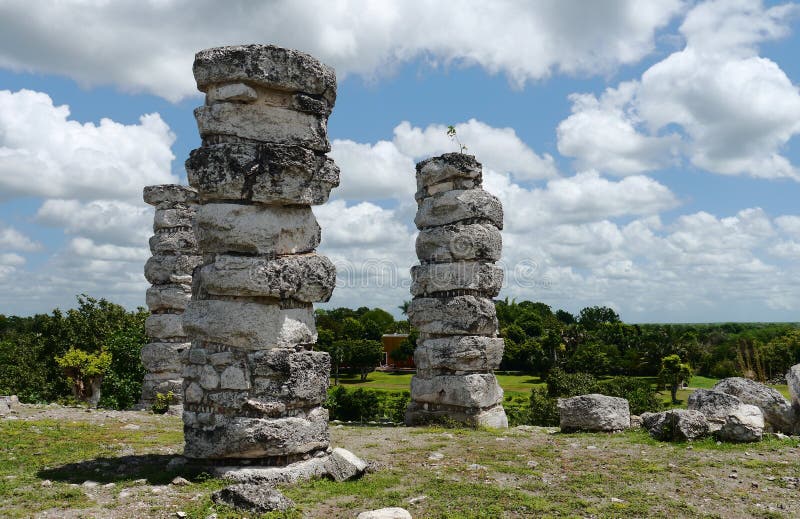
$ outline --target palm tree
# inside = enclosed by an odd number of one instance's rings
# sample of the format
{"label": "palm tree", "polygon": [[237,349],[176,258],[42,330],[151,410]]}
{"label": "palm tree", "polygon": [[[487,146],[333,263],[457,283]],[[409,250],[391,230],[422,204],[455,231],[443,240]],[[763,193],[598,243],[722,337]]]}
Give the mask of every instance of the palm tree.
{"label": "palm tree", "polygon": [[410,301],[404,301],[402,305],[398,306],[399,309],[401,309],[402,314],[407,316],[408,310],[410,306]]}

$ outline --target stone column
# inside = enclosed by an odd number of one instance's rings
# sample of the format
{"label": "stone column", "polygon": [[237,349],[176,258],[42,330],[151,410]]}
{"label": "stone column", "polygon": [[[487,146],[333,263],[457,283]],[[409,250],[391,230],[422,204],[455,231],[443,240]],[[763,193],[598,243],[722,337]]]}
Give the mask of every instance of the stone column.
{"label": "stone column", "polygon": [[416,243],[416,252],[421,264],[412,268],[412,300],[408,313],[411,324],[419,330],[419,338],[414,357],[417,371],[411,382],[411,401],[405,416],[408,425],[429,423],[445,418],[475,426],[507,427],[507,419],[502,404],[503,393],[493,372],[500,364],[504,347],[503,339],[497,337],[497,322],[493,297],[497,296],[502,285],[503,271],[493,263],[501,258],[503,213],[500,201],[482,189],[482,167],[473,156],[457,153],[449,153],[417,163],[418,208],[415,223],[420,231]]}
{"label": "stone column", "polygon": [[339,180],[339,168],[325,155],[330,148],[327,136],[327,119],[335,102],[336,83],[334,71],[307,54],[272,46],[250,45],[207,49],[196,54],[193,70],[198,87],[206,96],[204,105],[194,110],[203,146],[192,151],[186,165],[189,182],[198,191],[200,204],[194,226],[204,264],[195,272],[192,299],[184,315],[184,326],[192,341],[184,374],[184,455],[190,458],[244,460],[261,465],[283,465],[321,453],[329,447],[328,412],[322,406],[327,396],[330,362],[328,353],[311,351],[317,337],[312,302],[329,300],[335,283],[334,264],[314,252],[320,241],[321,231],[310,206],[324,203]]}
{"label": "stone column", "polygon": [[150,240],[150,248],[153,255],[145,265],[145,276],[152,285],[147,291],[146,302],[151,313],[145,323],[146,333],[151,342],[142,348],[141,359],[146,371],[139,407],[147,408],[152,405],[157,393],[166,394],[171,391],[175,397],[173,403],[180,403],[182,396],[182,356],[188,352],[189,343],[182,326],[182,315],[191,296],[192,270],[201,263],[192,226],[197,204],[197,194],[193,188],[177,185],[145,186],[143,193],[144,202],[156,207],[153,227],[154,233]]}

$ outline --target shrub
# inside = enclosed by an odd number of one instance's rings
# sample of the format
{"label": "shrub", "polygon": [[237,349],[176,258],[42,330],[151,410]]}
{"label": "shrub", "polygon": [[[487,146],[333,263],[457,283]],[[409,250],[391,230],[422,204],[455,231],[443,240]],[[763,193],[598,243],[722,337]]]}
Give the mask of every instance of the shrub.
{"label": "shrub", "polygon": [[347,421],[358,421],[362,422],[382,420],[389,420],[395,422],[403,422],[406,408],[410,399],[410,393],[406,391],[383,391],[360,388],[349,390],[340,385],[329,389],[326,405],[329,411],[331,419]]}
{"label": "shrub", "polygon": [[91,353],[71,347],[65,354],[56,358],[56,363],[62,368],[63,372],[72,388],[74,397],[82,401],[96,405],[99,398],[100,383],[111,365],[112,357],[107,351],[101,350],[95,353]]}
{"label": "shrub", "polygon": [[531,410],[529,401],[526,401],[525,395],[507,395],[504,400],[503,405],[508,421],[510,427],[529,424],[531,423]]}
{"label": "shrub", "polygon": [[598,386],[595,377],[587,373],[567,373],[558,367],[549,372],[546,378],[547,390],[547,394],[551,397],[569,397],[597,392]]}
{"label": "shrub", "polygon": [[531,425],[546,426],[559,426],[559,414],[557,408],[557,398],[549,396],[547,389],[542,387],[536,387],[531,390],[531,394],[529,400],[529,422]]}
{"label": "shrub", "polygon": [[661,400],[653,387],[647,380],[630,377],[625,377],[619,376],[598,383],[598,392],[605,395],[624,398],[628,400],[631,414],[639,415],[645,412],[655,412],[661,410],[662,406]]}
{"label": "shrub", "polygon": [[152,412],[156,414],[165,414],[169,410],[169,406],[174,402],[175,396],[171,390],[165,394],[161,393],[157,393],[155,397],[154,401],[151,407]]}

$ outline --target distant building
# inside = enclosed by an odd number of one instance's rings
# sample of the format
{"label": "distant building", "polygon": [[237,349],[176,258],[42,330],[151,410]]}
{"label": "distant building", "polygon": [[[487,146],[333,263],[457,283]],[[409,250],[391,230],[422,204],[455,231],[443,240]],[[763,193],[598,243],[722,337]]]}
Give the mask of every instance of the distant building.
{"label": "distant building", "polygon": [[381,341],[383,348],[383,356],[381,364],[383,367],[395,369],[413,369],[415,366],[413,361],[413,357],[406,360],[395,360],[391,358],[391,353],[396,350],[399,349],[402,342],[410,336],[407,334],[385,334],[381,336]]}

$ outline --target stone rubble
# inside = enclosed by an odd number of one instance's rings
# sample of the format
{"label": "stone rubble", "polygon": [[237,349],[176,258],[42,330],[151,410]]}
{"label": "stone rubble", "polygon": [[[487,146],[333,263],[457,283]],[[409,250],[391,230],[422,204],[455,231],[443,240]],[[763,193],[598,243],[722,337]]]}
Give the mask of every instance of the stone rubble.
{"label": "stone rubble", "polygon": [[765,432],[778,432],[792,434],[796,419],[791,403],[783,397],[780,392],[756,381],[740,377],[731,377],[719,381],[712,389],[736,396],[744,403],[759,407],[763,413],[765,424]]}
{"label": "stone rubble", "polygon": [[642,425],[650,434],[653,438],[663,441],[688,441],[701,438],[709,434],[709,425],[705,415],[696,410],[676,409],[655,413],[643,413],[641,417]]}
{"label": "stone rubble", "polygon": [[267,485],[253,484],[236,484],[224,488],[213,493],[212,498],[213,502],[219,504],[225,504],[238,510],[260,514],[276,511],[286,511],[294,508],[294,502],[274,488]]}
{"label": "stone rubble", "polygon": [[560,419],[560,427],[562,432],[579,431],[621,431],[629,428],[631,423],[629,403],[626,399],[598,394],[588,394],[567,398],[558,398],[557,403]]}
{"label": "stone rubble", "polygon": [[691,394],[687,401],[687,409],[701,412],[707,419],[710,432],[716,435],[721,441],[746,442],[760,441],[764,432],[765,424],[764,415],[758,406],[743,403],[738,397],[721,391],[698,389]]}
{"label": "stone rubble", "polygon": [[142,348],[141,359],[146,372],[143,382],[139,408],[149,408],[154,402],[157,394],[173,393],[173,405],[182,402],[182,363],[190,345],[182,326],[182,315],[191,297],[192,271],[201,261],[192,225],[194,220],[198,201],[196,191],[189,187],[177,185],[155,185],[145,187],[143,193],[144,201],[155,207],[154,234],[150,240],[151,256],[145,267],[145,276],[152,285],[146,292],[146,302],[151,313],[144,326],[150,342]]}
{"label": "stone rubble", "polygon": [[507,417],[502,406],[503,394],[494,374],[502,358],[504,343],[497,335],[498,324],[492,299],[498,295],[503,279],[503,271],[493,263],[501,258],[503,212],[500,200],[482,189],[482,167],[471,154],[449,153],[417,163],[417,212],[415,223],[420,231],[415,245],[420,264],[412,268],[412,300],[408,313],[411,324],[420,331],[414,359],[418,371],[411,380],[411,399],[405,418],[408,426],[446,419],[474,426],[508,427]]}
{"label": "stone rubble", "polygon": [[336,82],[334,71],[307,54],[268,45],[244,45],[203,50],[196,55],[193,69],[198,88],[206,94],[205,104],[194,111],[203,143],[185,162],[189,183],[198,191],[199,205],[194,225],[202,261],[194,276],[192,298],[183,317],[183,326],[192,340],[184,372],[184,455],[190,458],[227,460],[232,467],[245,460],[253,466],[282,467],[305,460],[314,465],[308,473],[319,474],[323,460],[314,457],[329,448],[328,413],[324,407],[330,366],[329,354],[312,350],[317,338],[312,304],[329,300],[335,283],[335,268],[327,258],[314,254],[322,234],[310,206],[326,202],[331,189],[339,184],[339,169],[325,154],[330,148],[327,137],[327,119],[335,102]]}

